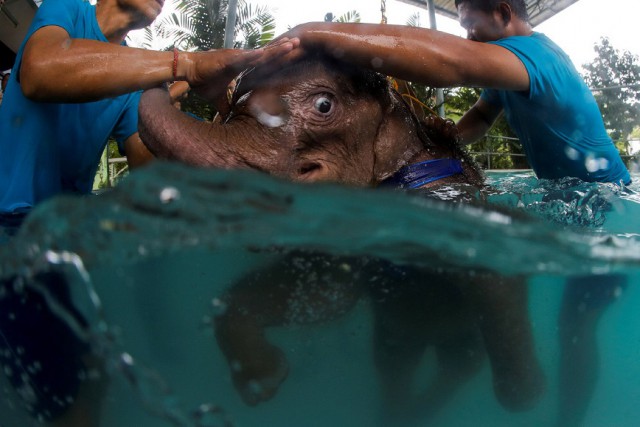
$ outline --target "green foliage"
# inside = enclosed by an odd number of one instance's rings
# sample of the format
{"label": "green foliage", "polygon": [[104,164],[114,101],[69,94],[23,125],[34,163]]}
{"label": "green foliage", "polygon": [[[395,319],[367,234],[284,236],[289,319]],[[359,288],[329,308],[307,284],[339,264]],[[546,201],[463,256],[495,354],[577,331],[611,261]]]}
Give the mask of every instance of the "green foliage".
{"label": "green foliage", "polygon": [[599,42],[594,45],[594,49],[597,55],[593,62],[582,66],[587,73],[583,76],[585,81],[594,91],[594,95],[603,116],[606,128],[614,141],[626,140],[635,127],[639,124],[640,113],[640,64],[637,56],[627,51],[621,51],[613,47],[608,38],[602,37]]}
{"label": "green foliage", "polygon": [[324,20],[325,22],[329,22],[352,23],[358,23],[361,21],[360,14],[355,10],[351,10],[353,11],[349,11],[338,17],[335,17],[332,12],[325,13]]}
{"label": "green foliage", "polygon": [[356,10],[352,10],[347,12],[340,16],[335,20],[336,22],[345,23],[358,23],[361,21],[360,14]]}
{"label": "green foliage", "polygon": [[[170,15],[161,21],[156,29],[162,37],[172,40],[175,46],[181,49],[192,51],[218,49],[223,48],[228,6],[228,0],[177,0],[176,5],[176,12]],[[254,48],[263,46],[275,37],[275,19],[266,6],[255,6],[243,0],[239,0],[234,35],[234,48]]]}
{"label": "green foliage", "polygon": [[[486,137],[470,146],[469,148],[475,160],[485,168],[498,169],[524,169],[530,167],[523,154],[522,147],[516,139],[515,135],[502,115],[500,116],[488,132]],[[481,93],[481,89],[475,88],[458,88],[449,92],[445,97],[446,116],[456,121],[476,103]],[[490,159],[487,153],[492,153]]]}
{"label": "green foliage", "polygon": [[123,157],[119,150],[117,142],[112,138],[110,138],[104,151],[101,160],[98,170],[94,179],[93,191],[105,189],[111,187],[112,181],[117,181],[125,176],[128,171],[128,166],[126,162],[108,164],[106,160]]}
{"label": "green foliage", "polygon": [[[177,48],[188,51],[203,51],[223,48],[228,7],[228,0],[176,0],[175,4],[176,12],[166,17],[157,24],[145,29],[143,47],[150,47],[158,44],[158,40],[167,40],[167,49]],[[239,0],[234,35],[234,48],[252,49],[264,46],[274,38],[276,25],[274,17],[266,6],[255,6],[243,0]],[[195,93],[191,93],[182,103],[181,107],[183,111],[192,113],[206,120],[210,120],[215,116],[215,111],[210,104]]]}
{"label": "green foliage", "polygon": [[242,47],[250,49],[261,47],[273,40],[276,26],[275,19],[271,14],[266,7],[258,7],[248,4],[241,0],[239,3],[237,25],[244,39],[244,44],[236,47]]}

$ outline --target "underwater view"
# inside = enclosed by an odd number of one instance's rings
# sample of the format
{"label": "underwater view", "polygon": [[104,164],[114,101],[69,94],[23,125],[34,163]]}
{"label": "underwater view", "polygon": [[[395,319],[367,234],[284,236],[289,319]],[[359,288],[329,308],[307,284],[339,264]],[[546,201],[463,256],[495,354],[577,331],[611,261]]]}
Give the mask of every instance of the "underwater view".
{"label": "underwater view", "polygon": [[[358,189],[329,184],[299,185],[256,173],[194,169],[179,164],[159,163],[131,174],[115,189],[89,197],[57,197],[37,207],[11,243],[0,248],[0,278],[5,284],[0,302],[22,301],[3,311],[0,357],[5,367],[0,380],[0,427],[45,425],[54,405],[41,402],[49,397],[61,407],[76,405],[104,426],[514,426],[571,425],[572,413],[587,426],[633,426],[640,417],[640,363],[640,286],[640,173],[632,173],[634,183],[627,189],[572,180],[539,181],[529,172],[489,172],[490,189],[481,203],[453,204],[456,188],[440,188],[436,200],[413,193]],[[7,345],[8,324],[27,321],[41,350]],[[54,389],[60,381],[38,376],[48,366],[70,383],[74,393]],[[68,348],[68,358],[47,360],[50,349]],[[580,404],[582,391],[593,385],[593,397]],[[589,374],[567,375],[572,368]]]}

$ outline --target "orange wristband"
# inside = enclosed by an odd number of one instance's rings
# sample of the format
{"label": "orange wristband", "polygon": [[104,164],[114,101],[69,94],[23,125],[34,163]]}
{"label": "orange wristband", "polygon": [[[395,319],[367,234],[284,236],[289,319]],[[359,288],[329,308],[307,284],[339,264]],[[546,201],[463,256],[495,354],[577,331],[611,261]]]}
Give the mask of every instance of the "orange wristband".
{"label": "orange wristband", "polygon": [[177,48],[174,47],[173,52],[173,63],[172,67],[173,79],[175,82],[177,79],[178,57],[178,52]]}

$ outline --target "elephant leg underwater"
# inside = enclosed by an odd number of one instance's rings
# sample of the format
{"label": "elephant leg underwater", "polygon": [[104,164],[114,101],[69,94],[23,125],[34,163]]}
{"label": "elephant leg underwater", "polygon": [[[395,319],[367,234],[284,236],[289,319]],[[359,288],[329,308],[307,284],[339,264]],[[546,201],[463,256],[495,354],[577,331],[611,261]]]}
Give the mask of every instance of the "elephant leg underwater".
{"label": "elephant leg underwater", "polygon": [[543,394],[546,387],[545,377],[536,355],[532,327],[529,316],[528,303],[528,291],[525,277],[517,276],[512,277],[502,276],[492,272],[477,272],[472,280],[461,278],[463,291],[474,307],[479,325],[491,364],[495,394],[502,406],[512,411],[530,410]]}
{"label": "elephant leg underwater", "polygon": [[[422,425],[427,419],[433,419],[463,385],[469,381],[481,368],[485,357],[485,352],[481,336],[473,315],[458,288],[443,275],[426,275],[418,270],[394,267],[386,269],[392,271],[393,281],[385,285],[371,288],[374,311],[374,358],[381,384],[383,399],[382,425]],[[425,388],[415,383],[416,375],[428,347],[434,348],[437,361],[434,377]],[[418,387],[425,391],[415,391]]]}
{"label": "elephant leg underwater", "polygon": [[245,403],[252,406],[273,397],[288,374],[288,363],[282,350],[267,341],[264,330],[269,327],[326,322],[338,318],[351,310],[360,297],[361,291],[357,278],[358,272],[353,260],[306,252],[295,252],[267,267],[245,277],[230,289],[222,299],[227,307],[223,314],[215,318],[214,325],[217,342],[229,364],[234,385]]}

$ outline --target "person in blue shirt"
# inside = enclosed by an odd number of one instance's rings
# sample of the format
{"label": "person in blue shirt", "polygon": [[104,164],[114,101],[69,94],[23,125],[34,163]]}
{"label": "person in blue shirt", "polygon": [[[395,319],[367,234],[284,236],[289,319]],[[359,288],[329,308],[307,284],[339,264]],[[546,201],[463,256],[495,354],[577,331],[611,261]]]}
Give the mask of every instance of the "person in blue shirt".
{"label": "person in blue shirt", "polygon": [[[0,109],[0,244],[4,244],[16,232],[29,212],[45,200],[63,193],[80,195],[89,193],[101,155],[110,136],[116,139],[132,167],[143,165],[152,158],[138,136],[138,104],[141,91],[172,81],[188,82],[174,87],[193,88],[205,97],[212,87],[225,87],[242,69],[267,62],[276,65],[279,58],[296,47],[298,40],[285,40],[257,50],[226,49],[203,52],[160,52],[127,47],[123,41],[130,31],[148,26],[161,12],[165,0],[99,0],[95,6],[84,0],[46,0],[39,8],[18,52]],[[21,398],[24,407],[34,419],[54,426],[89,427],[99,425],[101,400],[106,384],[103,360],[92,351],[88,342],[73,331],[68,322],[74,323],[82,330],[88,323],[72,303],[67,278],[61,273],[53,270],[39,273],[28,279],[13,277],[0,279],[0,375],[6,375]],[[50,300],[55,300],[68,318],[54,314],[49,308]],[[47,289],[46,299],[38,289]]]}
{"label": "person in blue shirt", "polygon": [[[284,36],[300,38],[300,47],[290,55],[299,55],[308,49],[321,49],[341,59],[394,77],[435,87],[452,87],[461,86],[485,88],[481,97],[457,123],[458,138],[464,144],[470,144],[482,138],[502,112],[521,141],[530,164],[539,179],[574,177],[589,182],[602,182],[625,186],[631,182],[630,175],[606,130],[595,99],[565,53],[547,37],[531,29],[524,0],[455,0],[460,23],[467,31],[467,39],[429,29],[392,25],[337,23],[307,23],[294,28]],[[624,280],[617,276],[593,276],[569,279],[564,296],[559,323],[561,356],[559,378],[560,398],[558,426],[579,426],[585,415],[596,384],[598,368],[595,333],[597,322],[604,310],[624,286]]]}
{"label": "person in blue shirt", "polygon": [[139,139],[137,128],[137,107],[141,91],[171,81],[184,80],[194,89],[205,93],[207,85],[228,83],[240,70],[260,62],[271,61],[293,49],[293,42],[288,41],[264,49],[250,50],[225,49],[206,52],[163,52],[131,48],[124,45],[125,38],[130,31],[148,26],[161,12],[165,0],[100,0],[95,6],[83,0],[51,0],[42,3],[18,52],[9,84],[0,109],[0,223],[12,225],[39,203],[59,193],[86,194],[90,192],[101,154],[110,135],[116,139],[132,167],[144,164],[151,156]]}

